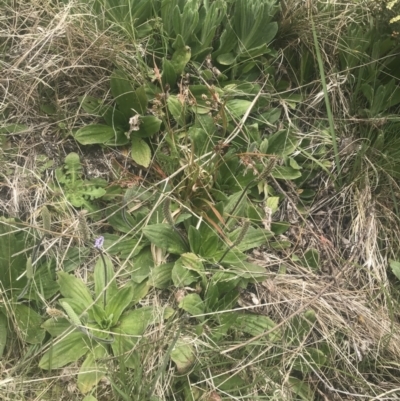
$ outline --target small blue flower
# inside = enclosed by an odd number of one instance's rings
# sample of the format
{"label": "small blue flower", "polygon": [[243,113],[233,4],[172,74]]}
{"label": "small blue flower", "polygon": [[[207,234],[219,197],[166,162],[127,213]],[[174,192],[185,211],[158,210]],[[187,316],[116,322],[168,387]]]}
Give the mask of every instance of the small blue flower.
{"label": "small blue flower", "polygon": [[95,242],[94,247],[98,249],[101,249],[104,243],[104,237],[102,236],[98,236],[100,237],[96,238]]}

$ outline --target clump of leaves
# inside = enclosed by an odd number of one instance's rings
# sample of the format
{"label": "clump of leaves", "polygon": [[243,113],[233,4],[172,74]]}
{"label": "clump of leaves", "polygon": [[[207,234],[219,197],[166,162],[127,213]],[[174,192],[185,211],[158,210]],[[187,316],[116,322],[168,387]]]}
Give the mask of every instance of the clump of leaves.
{"label": "clump of leaves", "polygon": [[[130,283],[118,288],[114,275],[114,270],[111,260],[107,257],[102,255],[97,261],[94,271],[94,295],[88,288],[82,280],[62,271],[58,273],[58,282],[62,297],[59,302],[65,313],[57,309],[48,310],[53,317],[46,321],[43,326],[54,339],[49,348],[43,355],[39,363],[40,368],[47,370],[60,368],[76,361],[85,356],[78,375],[78,387],[84,393],[90,391],[106,373],[106,361],[109,354],[122,359],[125,367],[132,368],[136,367],[136,357],[134,349],[147,327],[157,321],[158,312],[152,307],[145,307],[137,309],[130,309],[138,300],[138,294],[134,294],[134,289]],[[164,311],[164,317],[170,316],[172,310]]]}
{"label": "clump of leaves", "polygon": [[58,185],[62,190],[65,197],[73,206],[78,208],[83,207],[89,211],[96,211],[97,209],[92,201],[100,198],[106,194],[107,181],[100,178],[96,178],[88,180],[83,179],[82,164],[81,166],[79,155],[73,152],[66,156],[64,165],[56,170],[56,178]]}
{"label": "clump of leaves", "polygon": [[116,146],[121,146],[131,143],[131,151],[132,159],[141,166],[148,167],[151,160],[151,150],[145,139],[151,137],[159,131],[162,121],[158,118],[152,115],[147,115],[148,101],[145,86],[134,87],[132,82],[121,70],[116,70],[111,77],[111,92],[115,100],[115,104],[111,105],[105,105],[103,101],[94,97],[86,96],[80,99],[81,107],[88,113],[94,116],[101,117],[107,125],[101,124],[93,124],[82,127],[75,134],[75,139],[80,143],[84,145],[93,144],[102,144]]}

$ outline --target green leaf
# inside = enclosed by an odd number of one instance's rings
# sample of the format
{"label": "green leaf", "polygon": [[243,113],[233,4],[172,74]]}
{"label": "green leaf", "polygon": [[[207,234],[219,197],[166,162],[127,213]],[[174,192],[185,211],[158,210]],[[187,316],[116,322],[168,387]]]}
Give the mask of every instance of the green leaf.
{"label": "green leaf", "polygon": [[74,137],[76,141],[83,145],[96,144],[102,144],[114,139],[116,130],[112,127],[106,125],[98,124],[91,124],[93,125],[88,125],[81,128],[75,133]]}
{"label": "green leaf", "polygon": [[190,250],[195,254],[199,254],[200,253],[201,243],[201,235],[198,229],[191,225],[189,228],[188,233],[188,238],[190,246]]}
{"label": "green leaf", "polygon": [[180,260],[176,261],[172,270],[172,277],[171,277],[173,282],[176,287],[184,287],[189,285],[195,282],[199,281],[199,275],[196,273],[190,270],[186,269],[183,265]]}
{"label": "green leaf", "polygon": [[142,107],[127,75],[123,72],[119,70],[115,70],[112,75],[110,82],[111,92],[120,110],[125,116],[128,119],[136,114],[140,114],[141,107]]}
{"label": "green leaf", "polygon": [[400,262],[390,259],[389,262],[390,268],[391,268],[393,273],[396,277],[396,278],[400,280]]}
{"label": "green leaf", "polygon": [[318,250],[311,248],[304,253],[304,257],[300,258],[302,265],[315,271],[319,270],[319,263],[320,259]]}
{"label": "green leaf", "polygon": [[133,136],[131,139],[132,144],[131,155],[132,159],[138,164],[146,168],[150,165],[151,159],[151,150],[149,146],[143,139],[136,137]]}
{"label": "green leaf", "polygon": [[157,308],[153,307],[143,307],[124,313],[120,320],[119,328],[123,333],[135,336],[141,336],[145,331],[150,324],[157,320]]}
{"label": "green leaf", "polygon": [[185,46],[177,49],[174,53],[171,59],[171,63],[174,69],[176,74],[179,75],[183,73],[185,67],[190,60],[191,58],[191,49],[189,46]]}
{"label": "green leaf", "polygon": [[189,253],[185,253],[176,261],[172,270],[172,279],[175,286],[180,287],[186,286],[201,279],[205,282],[205,276],[204,272],[205,270],[200,258],[198,258],[195,254]]}
{"label": "green leaf", "polygon": [[236,59],[236,58],[233,53],[223,53],[225,54],[220,54],[217,58],[218,63],[219,63],[222,65],[231,65],[235,63]]}
{"label": "green leaf", "polygon": [[174,87],[176,85],[177,77],[174,67],[170,61],[165,58],[163,60],[163,64],[162,81],[164,86],[169,85],[170,87]]}
{"label": "green leaf", "polygon": [[155,224],[143,228],[143,233],[153,244],[162,249],[165,249],[169,252],[175,254],[183,254],[188,250],[187,246],[179,234],[175,231],[173,227],[168,224]]}
{"label": "green leaf", "polygon": [[0,134],[6,133],[9,134],[15,134],[30,130],[29,129],[29,127],[23,124],[9,124],[4,127],[0,128]]}
{"label": "green leaf", "polygon": [[[233,326],[251,335],[255,336],[259,335],[274,328],[276,324],[273,320],[266,316],[253,314],[239,314]],[[279,329],[275,331],[271,332],[268,336],[270,341],[276,341],[280,339],[281,333]]]}
{"label": "green leaf", "polygon": [[160,131],[160,129],[162,121],[156,117],[154,116],[142,116],[144,117],[140,117],[140,121],[139,130],[132,133],[132,136],[137,136],[143,138],[147,138],[152,136],[158,132]]}
{"label": "green leaf", "polygon": [[75,307],[74,309],[77,314],[81,314],[85,309],[91,305],[93,301],[90,293],[83,281],[69,274],[62,271],[57,272],[58,279],[58,283],[60,287],[60,292],[64,297],[73,299],[79,306],[78,311]]}
{"label": "green leaf", "polygon": [[[249,227],[249,228],[245,235],[243,239],[236,247],[236,249],[242,252],[261,246],[266,244],[268,239],[274,235],[271,232],[260,228]],[[233,243],[239,235],[242,229],[238,228],[232,232],[229,236],[230,239]]]}
{"label": "green leaf", "polygon": [[274,154],[282,157],[287,156],[291,154],[296,150],[298,143],[298,139],[293,135],[291,135],[289,130],[281,130],[268,137],[268,150],[267,148],[269,154]]}
{"label": "green leaf", "polygon": [[23,340],[31,344],[37,344],[42,342],[44,338],[45,334],[44,330],[41,326],[42,320],[41,316],[31,308],[25,305],[21,304],[17,304],[14,309],[15,321],[17,325]]}
{"label": "green leaf", "polygon": [[88,395],[84,397],[82,401],[98,401],[96,397],[95,399],[95,397],[91,395]]}
{"label": "green leaf", "polygon": [[236,272],[238,276],[243,278],[261,281],[265,280],[267,277],[267,273],[264,267],[254,264],[250,262],[243,261],[239,261],[231,266],[231,270]]}
{"label": "green leaf", "polygon": [[268,197],[267,201],[266,202],[266,206],[271,209],[272,214],[273,214],[277,211],[279,206],[279,202],[280,198],[278,197]]}
{"label": "green leaf", "polygon": [[151,270],[154,266],[154,262],[153,255],[151,251],[150,247],[147,246],[139,252],[139,254],[134,258],[133,262],[133,266],[131,270],[131,277],[132,281],[136,283],[142,283],[145,279],[149,277]]}
{"label": "green leaf", "polygon": [[291,180],[297,179],[298,178],[302,175],[299,170],[296,170],[288,166],[276,166],[271,173],[271,176],[278,179]]}
{"label": "green leaf", "polygon": [[45,321],[42,325],[42,326],[45,330],[49,332],[52,337],[56,337],[63,334],[64,333],[69,329],[72,327],[70,322],[65,318],[60,317],[58,318],[52,318]]}
{"label": "green leaf", "polygon": [[314,399],[314,393],[313,391],[307,383],[303,380],[293,377],[289,377],[288,381],[290,386],[289,387],[292,393],[304,401],[309,401]]}
{"label": "green leaf", "polygon": [[319,371],[326,363],[327,359],[324,353],[320,350],[316,348],[307,347],[300,357],[299,355],[295,360],[293,364],[293,369],[302,372],[304,375],[316,370]]}
{"label": "green leaf", "polygon": [[172,115],[179,126],[183,126],[186,124],[185,117],[185,109],[181,102],[179,101],[178,97],[174,95],[170,95],[168,98],[167,103],[168,109],[169,111]]}
{"label": "green leaf", "polygon": [[233,100],[228,100],[226,103],[226,107],[231,114],[234,118],[241,118],[247,111],[250,107],[252,102],[251,102],[247,100],[237,99],[231,99]]}
{"label": "green leaf", "polygon": [[4,350],[7,340],[7,335],[8,325],[7,318],[1,311],[0,314],[0,359],[3,355]]}
{"label": "green leaf", "polygon": [[174,263],[167,263],[154,267],[151,272],[148,283],[152,286],[159,289],[163,289],[167,288],[172,282],[172,270],[174,266]]}
{"label": "green leaf", "polygon": [[55,340],[55,344],[50,347],[44,354],[39,362],[39,367],[44,370],[57,369],[62,367],[72,362],[75,362],[87,353],[89,349],[85,341],[86,336],[80,332],[73,332],[60,340]]}
{"label": "green leaf", "polygon": [[188,371],[195,361],[195,355],[194,350],[191,345],[189,345],[184,339],[179,339],[171,352],[170,357],[172,361],[176,363],[178,373],[184,373]]}
{"label": "green leaf", "polygon": [[107,317],[112,315],[112,326],[116,325],[121,315],[131,302],[133,298],[133,287],[129,285],[119,290],[112,298],[107,301],[106,310],[105,309]]}
{"label": "green leaf", "polygon": [[7,219],[1,216],[0,217],[0,281],[3,291],[10,291],[10,296],[17,296],[22,288],[26,285],[26,277],[23,277],[19,280],[16,279],[25,271],[26,262],[27,258],[23,251],[26,248],[25,243],[25,233],[21,230],[17,230],[17,223],[15,219]]}
{"label": "green leaf", "polygon": [[[204,302],[198,294],[190,294],[185,296],[179,304],[179,307],[194,316],[204,314],[205,308]],[[197,317],[200,321],[204,321],[204,316],[199,316]]]}
{"label": "green leaf", "polygon": [[78,376],[77,385],[80,391],[85,394],[91,390],[101,379],[105,375],[106,371],[104,363],[99,362],[98,360],[107,356],[107,349],[103,345],[99,344],[90,350],[85,359],[79,371]]}
{"label": "green leaf", "polygon": [[[114,278],[114,268],[111,259],[105,254],[97,259],[94,271],[95,297],[100,305],[104,304],[103,303],[103,290],[107,287],[106,293],[106,297],[107,303],[118,292],[117,285]],[[105,265],[104,267],[103,261],[104,259]]]}

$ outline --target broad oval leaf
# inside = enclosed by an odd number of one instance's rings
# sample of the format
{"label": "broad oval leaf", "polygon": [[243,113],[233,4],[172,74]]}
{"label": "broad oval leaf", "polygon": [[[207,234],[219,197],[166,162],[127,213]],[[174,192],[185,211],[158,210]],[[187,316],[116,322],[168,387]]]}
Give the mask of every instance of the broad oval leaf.
{"label": "broad oval leaf", "polygon": [[165,249],[169,252],[175,254],[182,254],[188,251],[187,245],[178,233],[174,229],[171,225],[167,224],[157,224],[153,225],[150,225],[142,229],[144,234],[153,244],[162,249]]}
{"label": "broad oval leaf", "polygon": [[162,121],[156,117],[154,116],[144,116],[139,119],[141,120],[140,121],[139,130],[134,132],[133,136],[138,136],[142,138],[145,138],[150,137],[159,132],[161,125]]}
{"label": "broad oval leaf", "polygon": [[200,321],[204,321],[204,316],[198,316],[196,315],[200,315],[204,314],[205,308],[204,302],[198,294],[187,294],[182,300],[179,304],[179,307],[192,315],[196,316]]}
{"label": "broad oval leaf", "polygon": [[300,171],[288,166],[276,166],[272,172],[271,171],[271,176],[278,179],[293,180],[298,178],[302,175]]}
{"label": "broad oval leaf", "polygon": [[131,155],[132,159],[138,164],[142,166],[147,168],[150,164],[151,160],[151,150],[149,146],[143,139],[136,137],[132,137],[131,140],[132,144]]}
{"label": "broad oval leaf", "polygon": [[237,118],[241,118],[247,111],[251,106],[251,102],[247,100],[239,99],[234,99],[227,101],[226,106],[226,107],[233,117]]}
{"label": "broad oval leaf", "polygon": [[115,129],[109,126],[100,124],[92,124],[81,128],[75,133],[74,137],[79,143],[83,145],[96,144],[102,144],[112,140],[115,136]]}
{"label": "broad oval leaf", "polygon": [[39,368],[46,370],[59,368],[76,361],[88,352],[88,347],[85,341],[86,336],[80,332],[72,332],[49,348],[42,357],[39,363]]}
{"label": "broad oval leaf", "polygon": [[177,342],[170,355],[171,360],[176,364],[178,373],[182,373],[188,371],[195,361],[195,355],[193,347],[187,343],[184,339],[179,339]]}

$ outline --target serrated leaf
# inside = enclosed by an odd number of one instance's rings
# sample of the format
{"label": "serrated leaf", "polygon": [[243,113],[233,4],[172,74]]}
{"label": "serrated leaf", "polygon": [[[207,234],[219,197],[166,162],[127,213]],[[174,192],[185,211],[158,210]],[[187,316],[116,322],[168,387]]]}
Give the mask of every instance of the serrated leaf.
{"label": "serrated leaf", "polygon": [[171,352],[170,357],[173,362],[175,362],[177,369],[178,373],[183,373],[187,371],[194,364],[195,360],[195,356],[194,351],[191,345],[187,344],[186,340],[179,339],[176,344],[174,348]]}
{"label": "serrated leaf", "polygon": [[96,144],[102,144],[112,140],[115,135],[115,129],[109,126],[100,124],[91,124],[93,125],[88,125],[81,128],[75,133],[74,137],[76,141],[83,145]]}
{"label": "serrated leaf", "polygon": [[132,137],[131,140],[132,143],[131,154],[132,159],[138,164],[146,168],[150,165],[151,159],[151,150],[149,146],[143,139],[136,137]]}
{"label": "serrated leaf", "polygon": [[85,341],[86,336],[80,332],[73,332],[60,340],[54,340],[57,342],[49,348],[44,354],[39,362],[39,367],[44,370],[57,369],[76,361],[87,353],[89,349]]}
{"label": "serrated leaf", "polygon": [[204,302],[198,294],[187,294],[182,300],[179,304],[179,308],[183,309],[184,310],[190,314],[197,317],[200,321],[204,321],[204,316],[196,316],[204,314],[205,308]]}
{"label": "serrated leaf", "polygon": [[143,228],[143,233],[153,244],[162,249],[165,249],[169,252],[175,254],[182,254],[188,251],[187,246],[179,234],[175,231],[173,227],[168,224],[155,224]]}

